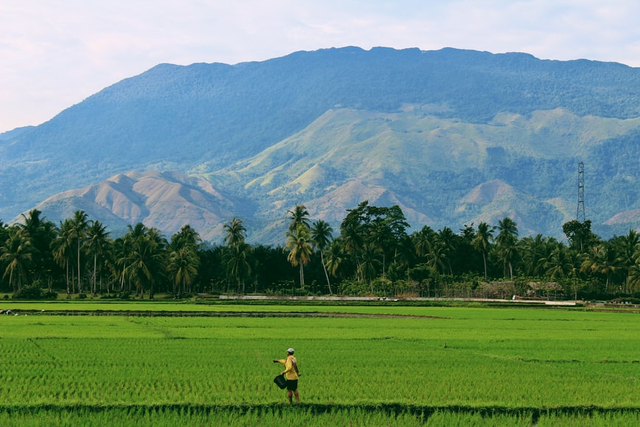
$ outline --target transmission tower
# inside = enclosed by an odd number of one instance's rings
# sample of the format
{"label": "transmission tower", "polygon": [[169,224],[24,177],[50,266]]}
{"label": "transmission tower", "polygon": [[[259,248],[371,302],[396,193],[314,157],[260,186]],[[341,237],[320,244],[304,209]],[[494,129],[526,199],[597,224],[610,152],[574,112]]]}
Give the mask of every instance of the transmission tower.
{"label": "transmission tower", "polygon": [[585,215],[584,192],[584,163],[580,162],[578,165],[578,196],[577,215],[576,219],[580,222],[584,222],[586,218]]}

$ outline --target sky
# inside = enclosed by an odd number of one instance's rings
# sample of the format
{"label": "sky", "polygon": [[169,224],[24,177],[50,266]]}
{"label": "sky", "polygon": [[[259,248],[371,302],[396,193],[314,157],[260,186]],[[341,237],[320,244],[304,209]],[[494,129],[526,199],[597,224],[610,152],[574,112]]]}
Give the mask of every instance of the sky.
{"label": "sky", "polygon": [[367,49],[378,46],[432,50],[448,47],[494,52],[526,52],[542,59],[566,60],[581,59],[618,62],[640,68],[640,1],[634,0],[403,0],[6,0],[0,3],[0,133],[22,126],[41,124],[65,109],[125,78],[140,74],[160,63],[188,64],[220,62],[231,64],[280,57],[296,51],[334,47],[357,46]]}

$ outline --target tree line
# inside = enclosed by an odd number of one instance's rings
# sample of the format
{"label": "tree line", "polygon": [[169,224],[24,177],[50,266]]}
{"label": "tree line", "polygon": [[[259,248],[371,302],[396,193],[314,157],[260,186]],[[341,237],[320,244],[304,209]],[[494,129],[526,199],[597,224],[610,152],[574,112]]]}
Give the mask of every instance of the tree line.
{"label": "tree line", "polygon": [[484,223],[466,225],[456,233],[449,226],[436,231],[427,225],[411,233],[403,212],[398,206],[376,207],[366,201],[347,211],[338,231],[322,220],[312,220],[305,205],[298,205],[288,211],[289,224],[281,247],[246,243],[247,230],[241,218],[234,218],[225,223],[223,244],[212,246],[205,244],[195,230],[187,224],[167,239],[158,229],[141,224],[129,225],[124,236],[113,238],[101,221],[89,219],[85,211],[80,211],[56,225],[35,209],[23,215],[21,223],[8,225],[0,221],[0,268],[2,272],[2,288],[19,296],[57,295],[61,291],[81,298],[85,296],[154,298],[156,292],[180,298],[198,293],[253,293],[311,295],[374,295],[378,296],[509,297],[513,296],[572,298],[633,298],[640,290],[640,238],[635,230],[605,241],[591,232],[591,221],[569,221],[562,226],[568,242],[541,235],[519,237],[516,221],[506,216],[495,225]]}

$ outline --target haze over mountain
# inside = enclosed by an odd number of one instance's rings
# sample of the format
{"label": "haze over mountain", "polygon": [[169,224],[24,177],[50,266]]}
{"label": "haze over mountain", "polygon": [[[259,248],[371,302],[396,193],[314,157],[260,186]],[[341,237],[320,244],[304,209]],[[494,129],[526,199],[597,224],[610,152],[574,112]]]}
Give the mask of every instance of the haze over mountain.
{"label": "haze over mountain", "polygon": [[365,200],[378,205],[399,204],[413,225],[457,228],[483,220],[494,224],[506,215],[517,220],[521,234],[542,233],[561,237],[561,224],[575,217],[578,161],[585,162],[587,214],[600,234],[623,233],[640,225],[638,183],[640,151],[640,70],[619,64],[588,61],[545,61],[521,53],[503,54],[445,49],[438,51],[375,49],[368,51],[353,47],[297,53],[264,62],[181,66],[165,64],[106,88],[41,125],[0,134],[0,218],[7,220],[37,205],[50,220],[58,221],[80,208],[116,229],[138,220],[171,234],[188,222],[208,239],[219,240],[221,223],[238,214],[247,223],[252,241],[282,243],[287,211],[297,203],[305,203],[313,217],[329,220],[336,229],[348,209]]}

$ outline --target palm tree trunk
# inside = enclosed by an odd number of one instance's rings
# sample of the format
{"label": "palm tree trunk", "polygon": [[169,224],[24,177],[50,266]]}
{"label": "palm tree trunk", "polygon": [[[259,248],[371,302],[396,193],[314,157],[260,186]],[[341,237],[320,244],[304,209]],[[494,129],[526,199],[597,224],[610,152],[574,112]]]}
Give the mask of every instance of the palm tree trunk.
{"label": "palm tree trunk", "polygon": [[384,248],[383,250],[383,255],[382,253],[383,263],[382,274],[382,278],[386,278],[385,272],[386,262],[386,254],[384,252]]}
{"label": "palm tree trunk", "polygon": [[67,295],[70,295],[70,291],[69,272],[69,261],[67,258],[65,263],[66,269],[66,279]]}
{"label": "palm tree trunk", "polygon": [[122,274],[120,280],[120,292],[123,292],[125,288],[125,279],[126,267],[126,263],[123,268]]}
{"label": "palm tree trunk", "polygon": [[80,260],[80,239],[78,238],[77,252],[78,262],[78,293],[82,293],[81,282]]}
{"label": "palm tree trunk", "polygon": [[629,294],[630,292],[630,273],[628,273],[626,278],[625,287],[625,293]]}
{"label": "palm tree trunk", "polygon": [[303,265],[300,261],[300,283],[301,289],[304,289],[304,276]]}
{"label": "palm tree trunk", "polygon": [[332,291],[330,282],[328,274],[324,261],[323,257],[323,253],[324,252],[320,251],[321,259],[321,261],[325,275],[327,282],[330,295],[332,295]]}
{"label": "palm tree trunk", "polygon": [[93,289],[92,291],[94,297],[96,294],[96,284],[97,266],[97,254],[94,254],[94,260],[93,279]]}
{"label": "palm tree trunk", "polygon": [[484,251],[483,252],[483,256],[484,272],[484,276],[485,282],[487,279],[487,268],[486,255]]}

